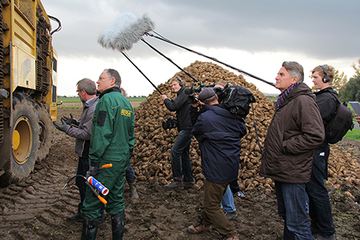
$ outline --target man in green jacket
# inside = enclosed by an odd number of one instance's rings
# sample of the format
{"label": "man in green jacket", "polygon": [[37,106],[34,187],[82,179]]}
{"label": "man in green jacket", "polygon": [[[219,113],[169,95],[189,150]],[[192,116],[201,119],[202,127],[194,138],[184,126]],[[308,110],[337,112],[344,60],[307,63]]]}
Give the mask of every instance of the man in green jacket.
{"label": "man in green jacket", "polygon": [[[107,201],[106,209],[107,213],[111,215],[112,223],[112,231],[113,239],[122,239],[125,221],[123,191],[125,172],[129,165],[130,161],[130,157],[135,144],[134,123],[134,111],[129,101],[120,93],[121,78],[118,72],[113,69],[105,69],[100,76],[98,82],[99,101],[95,110],[93,120],[89,154],[90,166],[90,174],[93,176],[107,188],[110,192],[104,197]],[[84,218],[82,234],[81,239],[95,239],[99,223],[100,211],[103,204],[98,199],[91,190],[87,190],[82,211]],[[112,163],[112,168],[107,168],[97,171],[100,166]]]}

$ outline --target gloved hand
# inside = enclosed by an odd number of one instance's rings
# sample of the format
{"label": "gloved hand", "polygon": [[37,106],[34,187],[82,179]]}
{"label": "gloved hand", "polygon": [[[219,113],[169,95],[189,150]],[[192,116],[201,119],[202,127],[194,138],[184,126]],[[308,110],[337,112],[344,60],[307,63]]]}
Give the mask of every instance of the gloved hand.
{"label": "gloved hand", "polygon": [[69,129],[70,128],[63,119],[61,119],[62,123],[63,124],[58,124],[58,123],[54,121],[53,123],[55,127],[59,130],[65,132],[66,134]]}
{"label": "gloved hand", "polygon": [[102,170],[101,166],[100,168],[99,166],[99,162],[91,162],[91,165],[89,169],[88,174],[90,176],[95,176],[101,172]]}
{"label": "gloved hand", "polygon": [[62,117],[61,120],[64,120],[66,124],[78,127],[79,125],[79,120],[76,119],[76,117],[75,119],[71,113],[70,114],[70,118],[68,118],[65,116]]}

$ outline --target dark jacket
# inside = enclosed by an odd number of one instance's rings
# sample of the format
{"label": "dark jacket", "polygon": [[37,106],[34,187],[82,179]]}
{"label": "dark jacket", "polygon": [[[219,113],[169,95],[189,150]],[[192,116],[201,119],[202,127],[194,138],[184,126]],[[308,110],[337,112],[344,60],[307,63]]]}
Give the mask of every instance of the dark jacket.
{"label": "dark jacket", "polygon": [[237,179],[238,175],[241,144],[240,140],[247,132],[245,123],[240,117],[217,105],[210,106],[206,105],[201,108],[202,113],[200,114],[192,131],[192,132],[199,142],[201,152],[202,166],[202,171],[205,178],[212,182],[219,183],[229,183]]}
{"label": "dark jacket", "polygon": [[338,93],[331,87],[329,87],[314,93],[316,96],[316,102],[319,108],[320,112],[322,118],[324,123],[324,127],[326,128],[332,117],[336,112],[338,105],[339,107],[339,102],[335,96]]}
{"label": "dark jacket", "polygon": [[91,134],[92,126],[92,119],[95,109],[96,106],[100,98],[96,97],[90,101],[88,105],[84,104],[83,109],[83,111],[80,119],[78,128],[71,128],[67,131],[67,135],[76,138],[75,149],[75,154],[80,157],[87,158],[88,158]]}
{"label": "dark jacket", "polygon": [[164,100],[164,103],[168,110],[172,111],[176,111],[176,117],[178,121],[178,127],[177,127],[179,131],[184,130],[191,130],[193,126],[191,122],[190,116],[190,112],[191,102],[188,95],[186,94],[185,93],[185,87],[182,87],[177,93],[177,98],[173,99],[168,98]]}
{"label": "dark jacket", "polygon": [[269,177],[277,181],[288,183],[307,183],[310,179],[314,150],[323,143],[325,137],[325,133],[322,119],[317,105],[315,100],[315,96],[305,83],[301,83],[290,92],[279,109],[275,113],[269,127],[261,160],[260,175],[264,177]]}
{"label": "dark jacket", "polygon": [[[336,97],[337,93],[332,87],[329,87],[314,93],[316,96],[316,102],[319,108],[322,119],[323,119],[324,126],[325,130],[327,125],[328,125],[332,118],[336,113],[338,107],[340,103]],[[323,149],[325,148],[327,144],[326,139],[324,142],[318,149]]]}

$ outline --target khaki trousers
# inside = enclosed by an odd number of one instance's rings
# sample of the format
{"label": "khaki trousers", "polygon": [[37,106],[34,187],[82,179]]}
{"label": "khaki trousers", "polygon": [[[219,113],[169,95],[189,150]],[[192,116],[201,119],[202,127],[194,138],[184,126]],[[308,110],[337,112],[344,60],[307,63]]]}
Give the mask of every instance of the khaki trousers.
{"label": "khaki trousers", "polygon": [[220,206],[222,198],[226,191],[228,183],[221,184],[212,182],[205,179],[204,186],[204,190],[203,209],[201,215],[203,222],[205,226],[211,225],[221,234],[226,236],[227,238],[236,236],[237,232],[235,228],[231,222],[227,219],[223,211]]}

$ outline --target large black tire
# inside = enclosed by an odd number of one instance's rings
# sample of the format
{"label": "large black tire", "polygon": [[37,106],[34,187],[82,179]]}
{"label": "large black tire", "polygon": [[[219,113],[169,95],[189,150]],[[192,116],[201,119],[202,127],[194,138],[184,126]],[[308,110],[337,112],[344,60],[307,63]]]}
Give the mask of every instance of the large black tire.
{"label": "large black tire", "polygon": [[44,159],[48,154],[51,146],[52,134],[52,129],[53,125],[48,111],[43,105],[36,105],[36,109],[38,113],[39,123],[39,140],[38,159],[40,161]]}
{"label": "large black tire", "polygon": [[15,101],[18,100],[14,98],[14,103],[16,103],[12,115],[11,140],[12,147],[10,157],[10,173],[14,179],[26,177],[33,171],[35,162],[36,162],[38,154],[39,142],[39,130],[38,117],[36,113],[35,107],[27,100],[25,98],[20,101]]}

